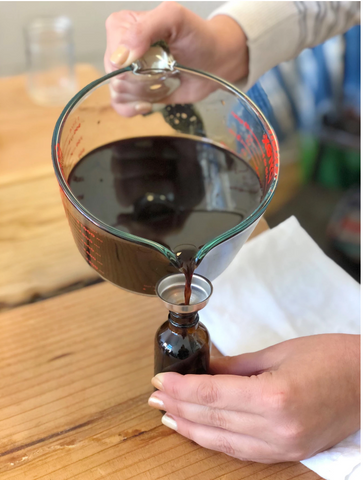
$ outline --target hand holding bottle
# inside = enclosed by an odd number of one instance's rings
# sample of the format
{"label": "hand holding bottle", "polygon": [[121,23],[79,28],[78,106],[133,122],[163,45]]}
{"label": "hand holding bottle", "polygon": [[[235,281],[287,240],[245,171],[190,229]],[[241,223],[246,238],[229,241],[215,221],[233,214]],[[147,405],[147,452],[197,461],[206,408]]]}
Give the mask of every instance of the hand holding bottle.
{"label": "hand holding bottle", "polygon": [[217,359],[211,363],[211,375],[182,375],[175,373],[164,373],[153,378],[152,383],[159,391],[152,394],[149,400],[151,406],[167,412],[162,422],[203,447],[223,452],[239,459],[268,463],[287,461],[298,461],[309,457],[336,444],[360,428],[360,335],[329,334],[303,337],[287,341],[254,353]]}

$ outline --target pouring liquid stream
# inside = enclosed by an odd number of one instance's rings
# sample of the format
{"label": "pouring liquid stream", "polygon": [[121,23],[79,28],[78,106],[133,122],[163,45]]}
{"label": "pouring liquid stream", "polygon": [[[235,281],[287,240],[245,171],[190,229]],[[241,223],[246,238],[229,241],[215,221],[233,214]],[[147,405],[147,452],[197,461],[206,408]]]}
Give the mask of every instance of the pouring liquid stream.
{"label": "pouring liquid stream", "polygon": [[185,256],[182,260],[182,266],[180,270],[185,275],[184,304],[189,305],[190,304],[191,294],[192,293],[191,289],[191,285],[194,272],[196,268],[196,264],[193,257],[191,254],[192,252],[188,250],[183,251],[181,256]]}
{"label": "pouring liquid stream", "polygon": [[257,175],[247,162],[220,146],[193,137],[181,136],[155,136],[130,138],[109,143],[89,152],[74,166],[68,178],[70,189],[85,209],[101,221],[117,229],[158,243],[176,254],[180,270],[185,276],[185,304],[190,304],[192,276],[196,267],[195,255],[202,246],[239,224],[259,206],[262,196],[262,189]]}

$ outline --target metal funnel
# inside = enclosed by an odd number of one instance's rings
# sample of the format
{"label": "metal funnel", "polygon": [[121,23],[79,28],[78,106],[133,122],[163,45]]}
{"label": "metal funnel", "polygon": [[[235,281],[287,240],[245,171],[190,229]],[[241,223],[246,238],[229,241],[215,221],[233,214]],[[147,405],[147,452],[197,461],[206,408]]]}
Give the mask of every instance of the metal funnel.
{"label": "metal funnel", "polygon": [[184,305],[185,278],[184,274],[178,273],[167,276],[161,279],[156,286],[156,292],[159,298],[161,299],[168,310],[180,314],[187,314],[197,312],[206,306],[210,298],[213,291],[213,287],[210,281],[201,275],[194,274],[192,278],[190,305]]}

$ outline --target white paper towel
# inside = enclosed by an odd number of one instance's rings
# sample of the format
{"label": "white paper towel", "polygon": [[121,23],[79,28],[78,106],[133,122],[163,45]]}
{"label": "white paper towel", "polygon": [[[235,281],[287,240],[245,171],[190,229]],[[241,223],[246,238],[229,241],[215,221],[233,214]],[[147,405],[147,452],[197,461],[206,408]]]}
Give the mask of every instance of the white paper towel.
{"label": "white paper towel", "polygon": [[[209,329],[213,342],[224,355],[233,355],[260,350],[277,343],[301,336],[328,333],[345,333],[356,334],[360,333],[360,285],[323,253],[319,247],[302,228],[295,217],[291,217],[277,227],[265,232],[248,242],[241,250],[226,271],[214,281],[214,292],[208,305],[202,313],[201,319]],[[302,462],[327,480],[355,480],[361,478],[360,469],[360,436],[359,431],[330,449]]]}

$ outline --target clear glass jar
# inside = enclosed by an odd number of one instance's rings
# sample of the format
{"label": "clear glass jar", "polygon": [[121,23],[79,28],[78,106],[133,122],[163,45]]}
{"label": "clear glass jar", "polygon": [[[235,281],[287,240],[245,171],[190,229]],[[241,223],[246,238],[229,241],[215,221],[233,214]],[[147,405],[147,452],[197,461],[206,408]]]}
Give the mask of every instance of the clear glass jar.
{"label": "clear glass jar", "polygon": [[28,94],[35,103],[43,105],[64,105],[70,100],[77,90],[74,68],[74,51],[72,21],[67,17],[63,16],[57,17],[47,17],[35,19],[27,25],[24,30],[28,73]]}

